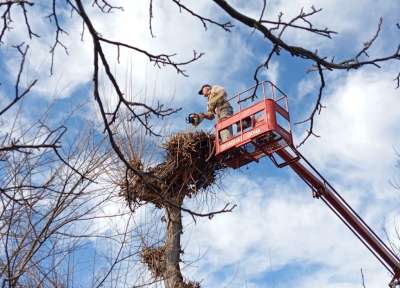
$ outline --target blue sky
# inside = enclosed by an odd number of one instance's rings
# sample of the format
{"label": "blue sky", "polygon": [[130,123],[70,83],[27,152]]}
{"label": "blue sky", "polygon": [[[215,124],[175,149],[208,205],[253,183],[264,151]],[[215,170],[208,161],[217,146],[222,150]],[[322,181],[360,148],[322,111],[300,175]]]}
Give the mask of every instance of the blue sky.
{"label": "blue sky", "polygon": [[[287,168],[277,170],[267,158],[258,163],[230,172],[222,179],[221,188],[216,190],[204,206],[200,200],[188,200],[184,205],[204,211],[221,207],[227,202],[239,205],[232,213],[216,216],[212,220],[200,219],[195,224],[190,216],[185,216],[183,241],[185,249],[184,260],[193,265],[186,265],[183,271],[186,277],[202,282],[202,287],[286,287],[291,284],[300,287],[332,287],[346,288],[361,287],[361,267],[364,272],[367,287],[381,287],[390,281],[390,276],[372,255],[322,203],[312,198],[309,189]],[[386,239],[385,230],[395,244],[400,240],[393,236],[399,220],[399,192],[389,183],[399,176],[396,151],[400,149],[400,127],[399,92],[392,81],[399,71],[398,61],[384,64],[382,69],[371,67],[349,72],[334,72],[326,74],[327,87],[324,92],[323,104],[327,107],[316,119],[315,131],[321,138],[311,138],[299,149],[322,173],[377,233]],[[186,59],[192,56],[192,51],[205,52],[205,57],[187,67],[188,78],[178,75],[172,68],[156,68],[143,56],[122,50],[120,64],[116,60],[116,50],[112,48],[105,49],[123,89],[136,99],[152,102],[158,100],[183,110],[157,125],[167,124],[169,131],[192,130],[183,122],[187,114],[206,110],[206,102],[196,93],[203,82],[224,85],[230,95],[253,84],[252,79],[255,67],[263,60],[271,47],[260,35],[235,22],[231,34],[211,25],[205,32],[201,22],[182,12],[172,3],[163,2],[155,3],[153,28],[156,38],[151,38],[148,29],[148,1],[137,1],[126,4],[121,1],[126,9],[107,16],[100,15],[96,9],[87,8],[98,30],[108,38],[122,40],[155,52],[178,53],[177,59]],[[50,119],[55,122],[70,112],[73,103],[88,100],[88,104],[75,113],[69,124],[68,139],[72,139],[84,120],[98,122],[100,118],[91,96],[91,41],[87,36],[80,42],[81,21],[66,17],[64,25],[70,34],[62,38],[69,48],[69,56],[61,49],[57,50],[54,75],[49,77],[49,46],[54,36],[51,32],[29,42],[30,56],[23,84],[38,77],[39,83],[24,102],[26,122],[41,113],[46,106],[55,103]],[[384,18],[382,33],[370,54],[378,56],[388,54],[396,48],[399,33],[394,24],[399,21],[398,4],[395,0],[385,1],[362,0],[348,1],[341,0],[281,1],[269,1],[267,15],[274,18],[282,10],[287,18],[312,5],[325,9],[313,18],[315,24],[333,29],[339,33],[333,40],[317,38],[304,33],[289,31],[285,37],[288,42],[301,45],[339,59],[354,55],[374,33],[380,16]],[[289,95],[289,105],[293,123],[305,119],[311,110],[319,88],[318,75],[304,72],[311,64],[282,52],[282,57],[274,57],[265,78],[272,80]],[[1,52],[0,101],[11,98],[10,74],[15,76],[18,58],[12,49],[3,47]],[[205,0],[186,3],[201,14],[224,21],[227,17],[219,8]],[[121,228],[127,219],[112,219],[90,223],[91,229],[105,233]],[[147,223],[151,226],[159,215],[150,208],[145,208],[137,212],[136,225]],[[254,16],[259,14],[261,2],[231,1],[237,8]],[[33,27],[40,31],[46,31],[45,7],[41,6],[33,12]],[[16,27],[6,40],[7,45],[13,45],[26,38],[24,27]],[[86,254],[102,254],[109,250],[109,245],[93,239]],[[112,106],[116,99],[108,83],[102,82],[104,100]],[[123,210],[124,202],[110,201],[101,212],[110,213]],[[294,126],[294,138],[297,143],[305,136],[307,125]],[[203,123],[198,129],[213,129],[213,122]]]}

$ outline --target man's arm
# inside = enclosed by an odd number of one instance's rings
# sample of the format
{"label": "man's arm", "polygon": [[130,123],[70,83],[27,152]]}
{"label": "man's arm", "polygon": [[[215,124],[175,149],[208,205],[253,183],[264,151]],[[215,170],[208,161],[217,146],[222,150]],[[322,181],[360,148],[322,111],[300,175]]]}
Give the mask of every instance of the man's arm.
{"label": "man's arm", "polygon": [[218,104],[216,104],[226,97],[226,93],[224,87],[216,85],[212,87],[211,91],[211,95],[209,96],[208,103],[208,110],[206,113],[202,113],[198,114],[199,117],[203,119],[213,120],[215,117],[215,110]]}
{"label": "man's arm", "polygon": [[215,116],[214,115],[213,113],[208,111],[209,112],[203,113],[198,114],[200,118],[211,120],[213,120]]}

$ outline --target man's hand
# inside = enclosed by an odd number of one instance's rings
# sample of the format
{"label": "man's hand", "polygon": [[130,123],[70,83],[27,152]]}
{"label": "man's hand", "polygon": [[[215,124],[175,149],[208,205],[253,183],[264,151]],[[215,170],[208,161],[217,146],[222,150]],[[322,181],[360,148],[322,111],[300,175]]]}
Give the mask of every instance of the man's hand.
{"label": "man's hand", "polygon": [[191,124],[196,127],[197,126],[203,121],[204,117],[200,116],[203,114],[192,113],[188,115],[187,122]]}
{"label": "man's hand", "polygon": [[190,117],[192,117],[192,122],[191,122],[194,127],[195,125],[195,127],[199,125],[200,123],[200,118],[199,114],[194,114]]}

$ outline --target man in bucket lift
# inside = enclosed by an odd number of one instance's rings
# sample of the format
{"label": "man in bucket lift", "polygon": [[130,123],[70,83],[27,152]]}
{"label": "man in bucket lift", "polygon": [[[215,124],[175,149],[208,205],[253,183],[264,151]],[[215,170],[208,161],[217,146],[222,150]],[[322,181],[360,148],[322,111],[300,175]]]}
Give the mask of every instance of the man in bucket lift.
{"label": "man in bucket lift", "polygon": [[[208,84],[204,84],[198,92],[198,94],[208,98],[208,108],[206,113],[192,114],[188,117],[192,118],[191,123],[195,126],[199,125],[202,120],[205,119],[212,120],[216,117],[218,122],[233,115],[233,108],[227,100],[227,95],[224,87],[216,85],[212,86]],[[222,142],[227,141],[232,135],[232,127],[229,127],[220,131],[220,137]]]}

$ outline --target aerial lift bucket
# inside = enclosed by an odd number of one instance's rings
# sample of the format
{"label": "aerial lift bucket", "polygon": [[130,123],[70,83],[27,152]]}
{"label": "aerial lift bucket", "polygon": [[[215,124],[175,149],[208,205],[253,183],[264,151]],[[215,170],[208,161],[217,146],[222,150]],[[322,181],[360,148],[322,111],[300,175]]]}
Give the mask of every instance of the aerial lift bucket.
{"label": "aerial lift bucket", "polygon": [[[292,148],[293,143],[289,113],[288,108],[288,98],[286,94],[277,87],[271,81],[265,81],[240,93],[231,98],[230,101],[236,100],[238,108],[236,113],[230,117],[221,121],[216,124],[216,156],[227,166],[235,169],[254,161],[258,162],[259,159],[265,156],[269,157],[278,167],[283,167],[299,159]],[[294,156],[289,160],[277,159],[275,152],[282,149],[287,149]],[[228,130],[232,134],[226,139],[221,138],[221,132]],[[253,99],[259,100],[254,104]]]}

